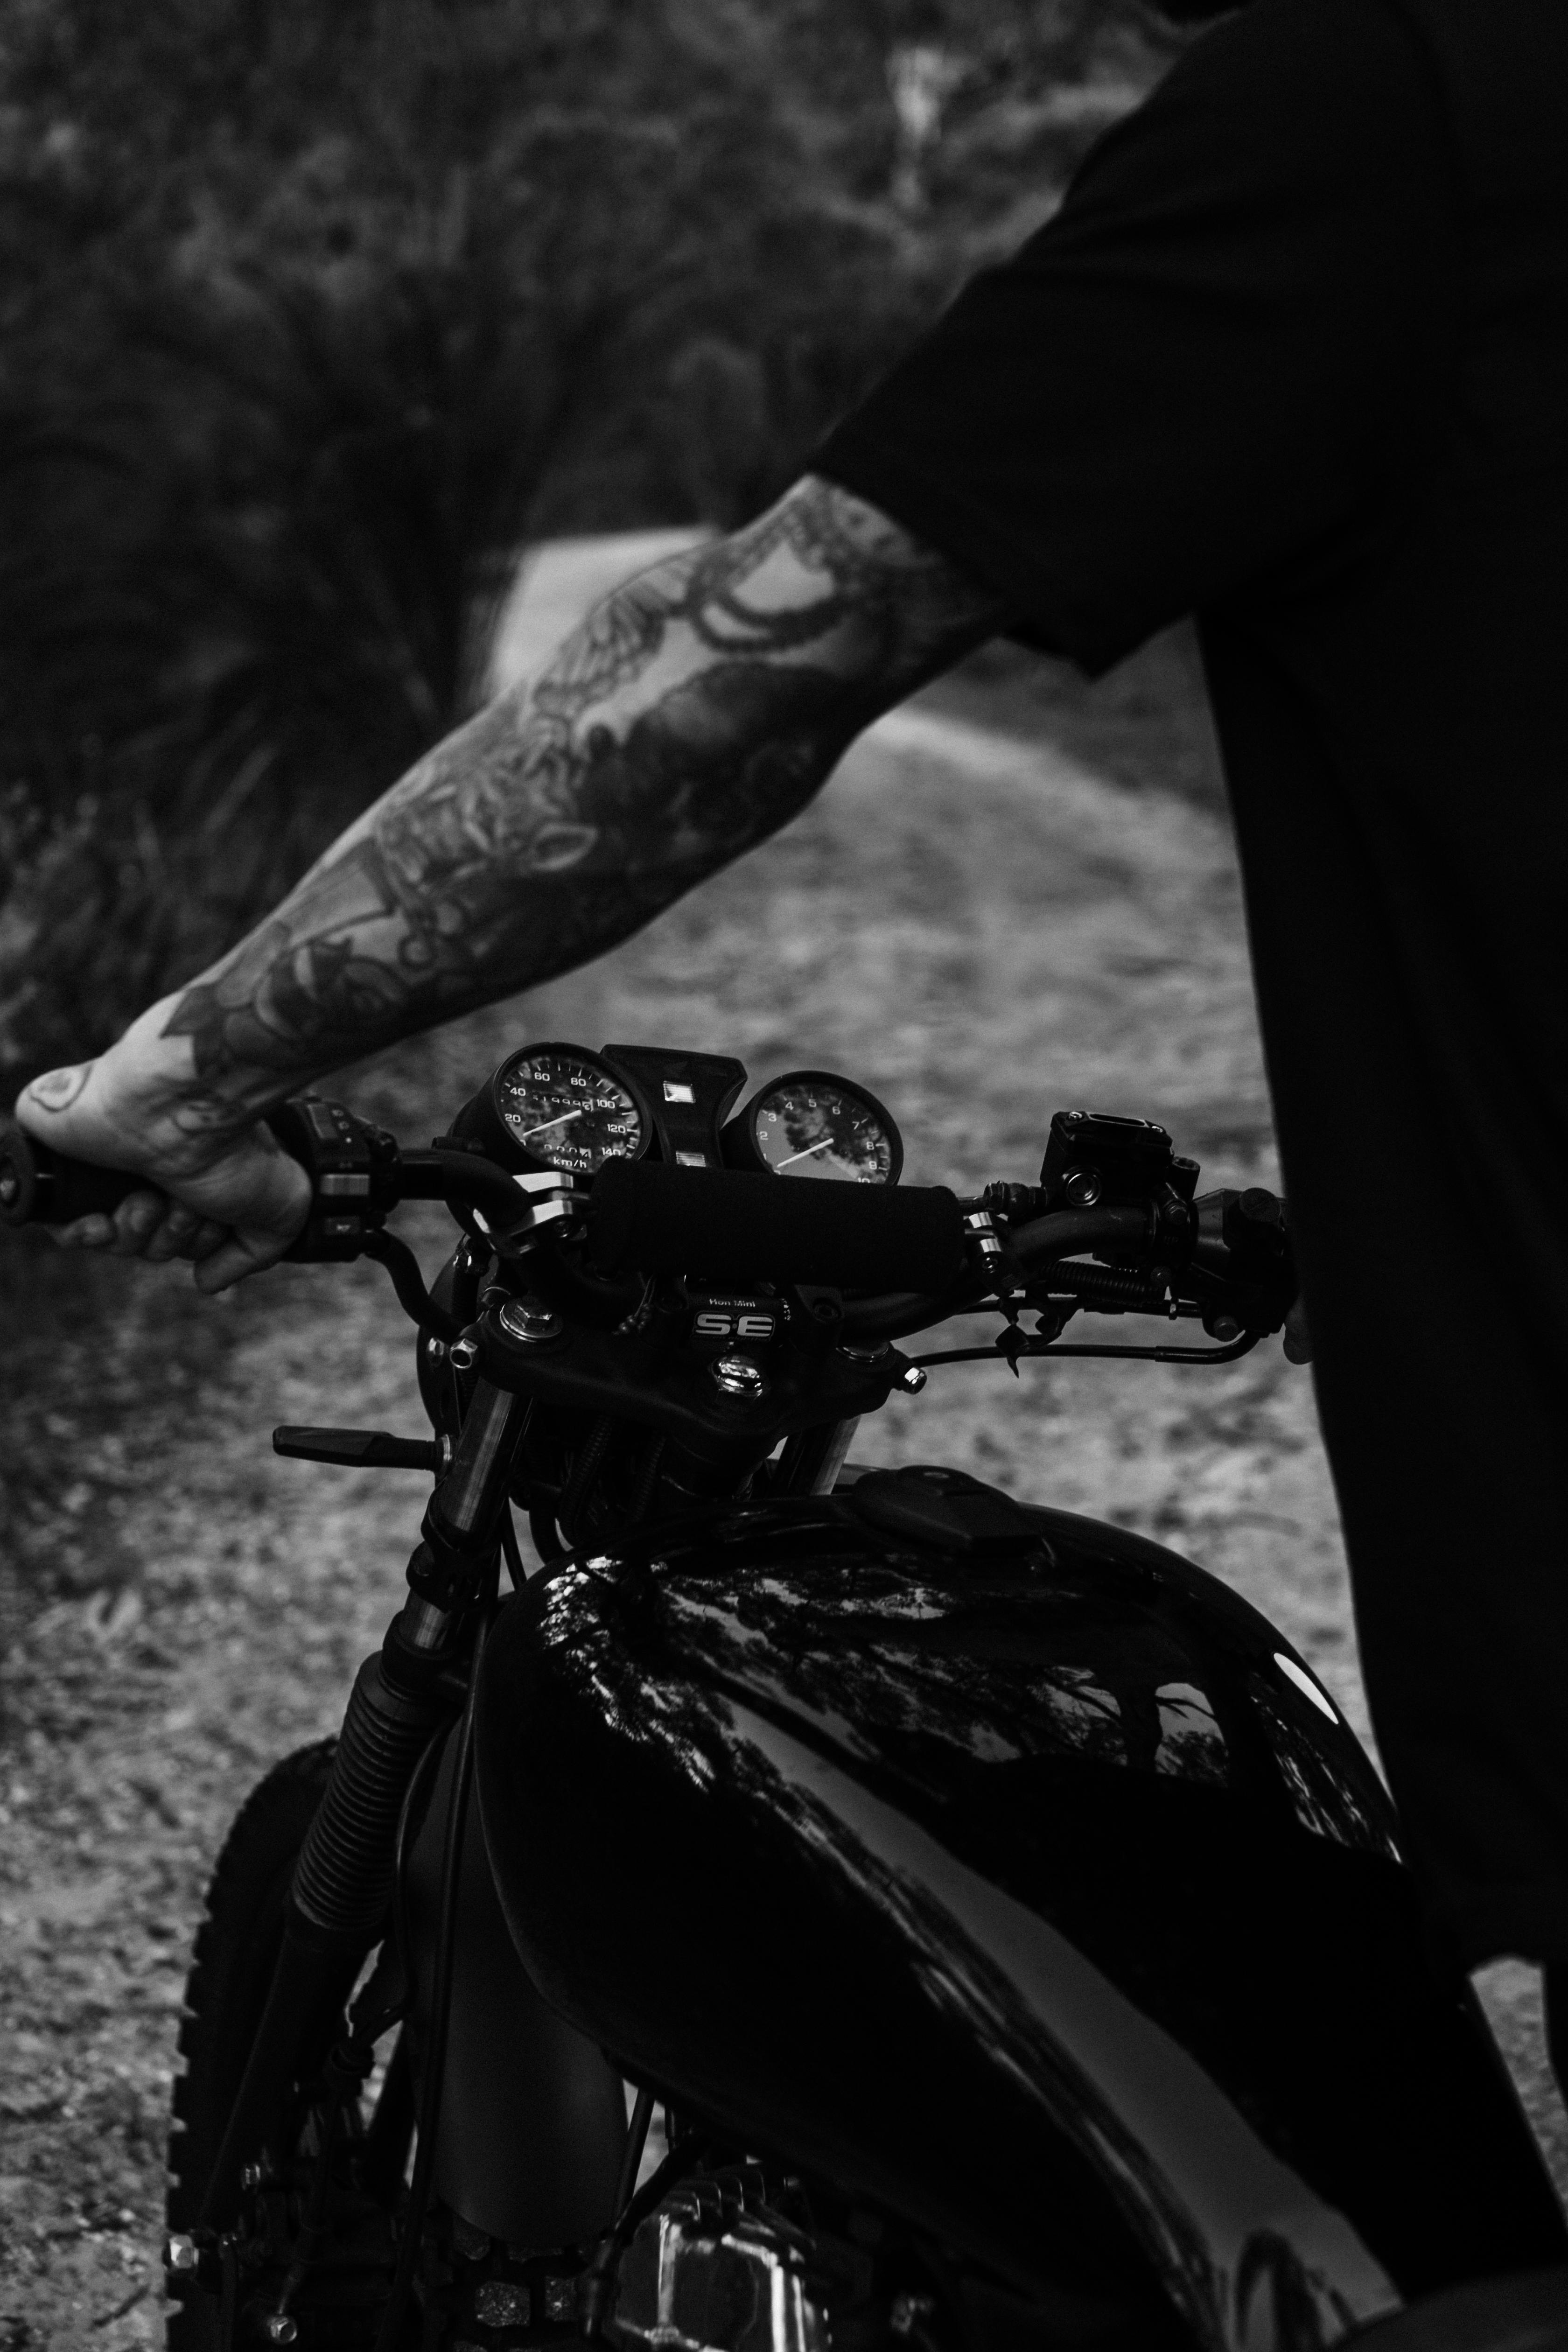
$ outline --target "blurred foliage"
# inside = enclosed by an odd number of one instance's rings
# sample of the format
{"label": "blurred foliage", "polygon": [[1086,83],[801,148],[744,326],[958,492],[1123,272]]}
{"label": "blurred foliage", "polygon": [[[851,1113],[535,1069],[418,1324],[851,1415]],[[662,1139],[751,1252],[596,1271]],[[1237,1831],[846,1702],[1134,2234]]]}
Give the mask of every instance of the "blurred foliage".
{"label": "blurred foliage", "polygon": [[514,551],[528,536],[690,520],[729,524],[778,492],[822,432],[976,264],[1043,219],[1086,143],[1153,79],[1169,44],[1130,0],[12,0],[0,28],[0,1063],[5,1082],[91,1049],[235,938],[358,810],[464,713]]}

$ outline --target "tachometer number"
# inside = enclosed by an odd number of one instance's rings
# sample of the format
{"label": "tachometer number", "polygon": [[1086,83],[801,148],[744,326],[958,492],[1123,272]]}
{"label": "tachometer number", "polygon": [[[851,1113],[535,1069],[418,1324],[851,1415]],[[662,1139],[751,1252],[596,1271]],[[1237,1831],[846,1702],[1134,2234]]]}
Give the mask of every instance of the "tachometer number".
{"label": "tachometer number", "polygon": [[499,1108],[511,1139],[533,1161],[574,1174],[591,1175],[612,1158],[637,1158],[647,1139],[643,1114],[626,1086],[586,1057],[552,1051],[523,1055],[503,1066],[494,1081]]}
{"label": "tachometer number", "polygon": [[875,1184],[896,1183],[901,1166],[902,1146],[891,1117],[873,1097],[851,1082],[824,1072],[793,1073],[765,1087],[725,1130],[726,1159],[761,1172]]}

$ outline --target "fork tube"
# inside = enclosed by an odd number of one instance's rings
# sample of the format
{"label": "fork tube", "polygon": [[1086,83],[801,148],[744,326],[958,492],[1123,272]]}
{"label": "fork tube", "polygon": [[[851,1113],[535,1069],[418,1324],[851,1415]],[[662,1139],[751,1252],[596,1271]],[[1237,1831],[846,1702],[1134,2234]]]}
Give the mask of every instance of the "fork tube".
{"label": "fork tube", "polygon": [[239,2168],[265,2137],[322,2017],[346,1994],[363,1955],[382,1937],[395,1877],[396,1825],[412,1774],[432,1735],[458,1711],[442,1678],[457,1654],[464,1618],[482,1591],[494,1545],[494,1532],[527,1409],[523,1399],[479,1381],[449,1473],[436,1492],[408,1569],[410,1597],[356,1678],[329,1780],[298,1859],[288,1899],[283,1943],[268,2002],[204,2200],[204,2221],[226,2219]]}
{"label": "fork tube", "polygon": [[826,1494],[832,1491],[860,1422],[858,1417],[811,1426],[787,1440],[781,1454],[777,1484],[780,1491],[797,1494]]}
{"label": "fork tube", "polygon": [[477,1384],[450,1470],[434,1494],[408,1571],[410,1597],[390,1628],[380,1654],[366,1662],[356,1682],[331,1779],[300,1857],[291,1889],[291,1907],[319,1931],[375,1938],[392,1890],[396,1822],[411,1774],[432,1731],[455,1710],[437,1685],[440,1673],[455,1654],[465,1617],[482,1589],[527,1406],[523,1399],[481,1381]]}
{"label": "fork tube", "polygon": [[431,1510],[450,1539],[486,1534],[498,1517],[527,1407],[524,1400],[481,1379],[477,1381],[450,1470],[437,1490]]}

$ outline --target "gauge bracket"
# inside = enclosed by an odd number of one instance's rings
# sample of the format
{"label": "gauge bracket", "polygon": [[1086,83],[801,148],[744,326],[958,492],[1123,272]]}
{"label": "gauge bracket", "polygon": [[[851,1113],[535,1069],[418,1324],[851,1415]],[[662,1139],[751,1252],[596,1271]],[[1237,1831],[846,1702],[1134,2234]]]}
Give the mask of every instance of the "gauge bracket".
{"label": "gauge bracket", "polygon": [[606,1044],[598,1058],[647,1106],[657,1141],[657,1156],[668,1164],[710,1167],[722,1165],[720,1128],[747,1078],[744,1065],[733,1057],[668,1050],[658,1047]]}

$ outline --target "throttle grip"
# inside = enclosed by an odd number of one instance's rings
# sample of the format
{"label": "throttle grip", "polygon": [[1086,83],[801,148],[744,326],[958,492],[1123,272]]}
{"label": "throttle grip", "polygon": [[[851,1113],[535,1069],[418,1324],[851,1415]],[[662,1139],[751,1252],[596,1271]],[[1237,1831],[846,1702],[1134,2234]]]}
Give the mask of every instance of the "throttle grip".
{"label": "throttle grip", "polygon": [[964,1230],[956,1198],[946,1187],[900,1189],[776,1178],[742,1171],[685,1169],[660,1163],[610,1160],[595,1177],[588,1213],[589,1247],[601,1272],[683,1273],[742,1284],[772,1278],[871,1292],[897,1289],[942,1290],[964,1264]]}
{"label": "throttle grip", "polygon": [[88,1214],[111,1212],[132,1192],[155,1189],[147,1178],[68,1158],[30,1135],[13,1117],[0,1115],[0,1222],[17,1227],[28,1223],[65,1224]]}

